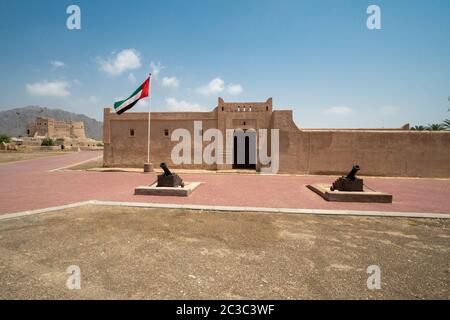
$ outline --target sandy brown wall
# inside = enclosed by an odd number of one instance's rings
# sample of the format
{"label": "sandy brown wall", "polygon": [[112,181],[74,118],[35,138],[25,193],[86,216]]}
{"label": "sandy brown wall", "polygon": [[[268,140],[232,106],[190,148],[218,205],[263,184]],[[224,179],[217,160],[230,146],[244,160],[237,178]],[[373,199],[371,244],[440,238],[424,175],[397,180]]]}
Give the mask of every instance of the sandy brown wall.
{"label": "sandy brown wall", "polygon": [[[267,117],[262,113],[246,114],[247,119],[254,118],[256,129],[267,127],[280,129],[280,173],[321,174],[346,174],[354,163],[361,166],[360,175],[450,178],[450,132],[420,132],[405,130],[300,130],[292,120],[292,110],[275,110]],[[119,116],[105,109],[104,120],[104,165],[110,167],[142,167],[147,157],[147,113],[126,113]],[[223,131],[227,128],[241,127],[245,114],[222,110],[219,103],[219,108],[211,112],[187,113],[152,113],[151,130],[151,162],[156,166],[165,161],[175,168],[170,159],[171,151],[178,142],[172,142],[170,138],[173,131],[178,128],[188,129],[193,136],[194,120],[202,120],[204,132],[210,128],[218,128]],[[216,166],[207,166],[200,164],[189,164],[182,167],[191,168],[216,169]],[[130,137],[130,129],[135,130],[135,137]],[[165,130],[169,130],[169,136],[164,135]],[[203,142],[204,147],[209,143]]]}
{"label": "sandy brown wall", "polygon": [[450,132],[422,132],[400,131],[316,131],[282,131],[280,135],[280,172],[293,172],[309,174],[343,174],[349,171],[354,163],[361,166],[360,175],[421,177],[450,177]]}
{"label": "sandy brown wall", "polygon": [[73,122],[71,123],[70,132],[70,136],[76,138],[81,138],[85,139],[86,138],[85,133],[84,123],[81,121],[79,122]]}
{"label": "sandy brown wall", "polygon": [[[125,113],[121,115],[109,113],[109,109],[105,109],[104,118],[104,166],[111,167],[142,167],[147,160],[147,146],[148,122],[147,113]],[[192,164],[174,165],[171,160],[171,154],[172,150],[179,141],[171,141],[171,136],[173,131],[179,128],[187,129],[190,133],[193,141],[194,131],[194,120],[202,121],[202,129],[205,131],[210,128],[217,128],[217,117],[216,112],[185,113],[151,113],[151,131],[150,160],[156,167],[162,162],[168,163],[170,167],[177,168],[191,168],[216,169],[215,165]],[[134,131],[134,136],[129,135],[132,128]],[[207,146],[208,142],[203,142],[203,146]],[[164,135],[167,129],[169,135]],[[193,163],[193,150],[191,155]]]}

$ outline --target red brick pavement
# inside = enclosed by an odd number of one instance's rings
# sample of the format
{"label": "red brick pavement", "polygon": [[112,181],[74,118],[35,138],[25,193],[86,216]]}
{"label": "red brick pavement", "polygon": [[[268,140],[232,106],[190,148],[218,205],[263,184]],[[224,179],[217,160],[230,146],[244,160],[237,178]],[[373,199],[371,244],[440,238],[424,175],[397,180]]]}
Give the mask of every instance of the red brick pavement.
{"label": "red brick pavement", "polygon": [[444,213],[450,213],[450,180],[386,178],[365,178],[365,184],[376,190],[394,194],[393,204],[376,204],[327,202],[306,188],[307,184],[333,181],[337,177],[315,176],[272,176],[233,174],[182,174],[184,181],[199,181],[203,183],[189,198],[148,196],[137,196],[133,194],[135,186],[150,184],[157,179],[155,174],[112,172],[62,171],[49,171],[54,169],[77,163],[101,155],[101,152],[91,151],[83,151],[79,153],[14,162],[0,165],[0,214],[43,208],[88,200],[101,200],[185,204],[194,204],[286,208],[325,209],[338,209],[355,210]]}

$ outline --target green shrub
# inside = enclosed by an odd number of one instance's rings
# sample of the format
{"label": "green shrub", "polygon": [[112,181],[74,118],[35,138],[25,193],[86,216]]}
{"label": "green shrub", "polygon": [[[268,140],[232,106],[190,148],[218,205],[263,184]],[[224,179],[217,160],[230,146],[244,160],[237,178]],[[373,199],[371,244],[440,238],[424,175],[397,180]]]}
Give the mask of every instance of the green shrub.
{"label": "green shrub", "polygon": [[99,147],[103,147],[103,144],[101,143],[97,143],[96,146]]}
{"label": "green shrub", "polygon": [[10,136],[9,136],[6,134],[0,134],[0,143],[5,142],[5,143],[9,143],[11,141]]}
{"label": "green shrub", "polygon": [[50,138],[44,138],[41,144],[41,146],[52,146],[54,145],[54,141]]}

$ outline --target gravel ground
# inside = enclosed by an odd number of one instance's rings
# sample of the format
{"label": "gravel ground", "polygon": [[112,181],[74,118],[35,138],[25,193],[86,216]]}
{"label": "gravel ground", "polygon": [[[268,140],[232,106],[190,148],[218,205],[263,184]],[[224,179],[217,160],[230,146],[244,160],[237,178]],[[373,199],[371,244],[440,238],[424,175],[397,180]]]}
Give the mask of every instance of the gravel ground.
{"label": "gravel ground", "polygon": [[39,158],[52,156],[56,156],[65,155],[69,153],[68,151],[33,151],[29,152],[17,151],[0,151],[0,164],[5,163],[23,160],[26,160]]}
{"label": "gravel ground", "polygon": [[[450,220],[352,217],[248,213],[222,213],[184,210],[102,207],[85,206],[78,208],[0,222],[0,299],[297,299],[450,299]],[[369,276],[366,272],[368,265],[378,265],[381,270],[381,290],[368,290],[366,283]],[[69,275],[65,270],[72,265],[80,266],[81,273],[81,290],[70,290],[65,286]]]}

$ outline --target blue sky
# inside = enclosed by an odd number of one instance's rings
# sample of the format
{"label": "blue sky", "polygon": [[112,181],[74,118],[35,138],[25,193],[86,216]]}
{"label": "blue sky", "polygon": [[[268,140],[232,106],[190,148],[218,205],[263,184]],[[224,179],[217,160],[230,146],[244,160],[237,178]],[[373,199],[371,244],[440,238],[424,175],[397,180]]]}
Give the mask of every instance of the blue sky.
{"label": "blue sky", "polygon": [[[227,101],[264,101],[271,96],[277,109],[294,109],[294,117],[298,127],[399,127],[405,123],[424,124],[441,121],[448,116],[450,88],[450,1],[426,0],[365,1],[355,0],[302,1],[272,0],[113,1],[101,0],[77,1],[42,1],[0,0],[0,38],[2,45],[0,64],[0,110],[29,105],[56,107],[102,119],[103,108],[128,95],[143,81],[150,69],[158,73],[153,82],[151,106],[154,111],[192,110],[213,110],[220,95]],[[382,30],[370,30],[366,27],[367,7],[376,3],[381,9]],[[76,3],[81,9],[81,30],[68,30],[66,7]],[[131,110],[144,112],[148,107],[144,103]]]}

